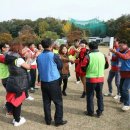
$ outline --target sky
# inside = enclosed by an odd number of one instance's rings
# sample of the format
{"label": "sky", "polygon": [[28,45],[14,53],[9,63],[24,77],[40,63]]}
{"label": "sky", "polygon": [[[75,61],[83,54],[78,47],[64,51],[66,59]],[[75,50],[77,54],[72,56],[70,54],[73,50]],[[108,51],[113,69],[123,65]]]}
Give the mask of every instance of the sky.
{"label": "sky", "polygon": [[73,18],[77,20],[89,20],[95,18],[99,18],[100,20],[104,20],[106,21],[112,18],[115,19],[119,17],[124,14],[130,14],[130,0],[0,0],[0,21],[2,21],[14,19],[28,19],[35,20],[39,18],[52,17],[62,19],[67,19]]}

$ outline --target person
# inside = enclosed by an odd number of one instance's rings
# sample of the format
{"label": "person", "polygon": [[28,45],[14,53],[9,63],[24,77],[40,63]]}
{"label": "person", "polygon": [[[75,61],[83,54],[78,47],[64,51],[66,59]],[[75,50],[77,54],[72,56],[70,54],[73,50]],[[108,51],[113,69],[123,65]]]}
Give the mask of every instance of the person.
{"label": "person", "polygon": [[124,106],[122,108],[123,111],[126,111],[130,109],[130,50],[128,44],[128,43],[125,39],[121,39],[119,43],[119,47],[120,49],[119,53],[116,49],[110,49],[110,51],[119,57],[120,67],[120,73],[121,77],[120,82],[120,93],[121,95],[120,102],[124,104]]}
{"label": "person", "polygon": [[[43,48],[41,44],[42,43],[38,44],[37,48],[38,48],[37,56],[43,52]],[[40,77],[38,72],[37,84],[36,82],[37,87],[38,86],[41,86]]]}
{"label": "person", "polygon": [[87,43],[86,40],[81,40],[79,46],[79,54],[77,56],[79,59],[78,64],[77,62],[76,70],[75,70],[77,74],[80,78],[83,85],[83,92],[80,98],[85,98],[86,94],[86,83],[85,72],[82,71],[81,65],[85,57],[89,52],[89,51],[86,47]]}
{"label": "person", "polygon": [[59,44],[55,42],[54,43],[53,48],[53,52],[54,54],[58,54],[59,50]]}
{"label": "person", "polygon": [[43,102],[45,118],[46,124],[49,125],[51,124],[51,119],[52,121],[51,114],[51,101],[53,101],[55,105],[55,114],[54,118],[55,122],[55,126],[58,126],[63,125],[67,123],[67,121],[63,121],[63,102],[62,97],[61,88],[59,84],[60,73],[59,72],[62,68],[62,62],[59,57],[59,56],[53,53],[52,51],[53,47],[53,43],[52,43],[51,39],[48,38],[43,40],[42,39],[41,43],[44,49],[44,51],[37,57],[37,61],[38,69],[41,81],[41,87]]}
{"label": "person", "polygon": [[[23,44],[22,54],[22,58],[26,61],[28,58],[28,64],[32,64],[30,63],[33,61],[35,62],[35,58],[33,55],[32,51],[30,50],[27,44],[29,43],[23,42],[22,46]],[[26,100],[33,101],[34,100],[34,96],[33,98],[29,93],[30,88],[31,84],[31,79],[30,70],[27,70],[29,82],[29,86],[27,87],[26,94]],[[33,59],[34,59],[34,60],[33,60]]]}
{"label": "person", "polygon": [[[34,43],[30,43],[29,46],[30,51],[31,49],[33,59],[34,61],[32,64],[32,69],[30,71],[31,80],[30,87],[30,92],[33,93],[34,93],[36,88],[35,89],[36,75],[36,71],[37,67],[36,60],[36,54],[38,50],[35,45]],[[34,57],[35,57],[35,58],[34,59]]]}
{"label": "person", "polygon": [[[107,81],[108,83],[109,93],[103,95],[106,96],[113,96],[112,87],[112,81],[115,76],[115,82],[117,89],[117,95],[113,98],[116,99],[120,99],[120,94],[119,90],[120,78],[119,65],[119,61],[118,57],[114,54],[112,54],[111,65],[111,69],[110,69]],[[114,47],[113,48],[117,50],[118,52],[119,50],[119,45],[118,41],[120,41],[116,38],[114,42]]]}
{"label": "person", "polygon": [[69,63],[68,65],[69,62],[73,63],[74,61],[69,59],[68,56],[67,52],[68,54],[67,48],[65,44],[62,44],[59,49],[59,54],[61,61],[62,59],[63,67],[60,73],[61,73],[60,83],[60,87],[62,83],[63,80],[64,85],[63,83],[63,87],[62,94],[65,96],[67,96],[66,92],[68,80],[69,70]]}
{"label": "person", "polygon": [[[7,43],[3,42],[1,43],[0,44],[0,52],[1,50],[0,57],[0,78],[2,82],[2,84],[4,87],[6,91],[6,85],[9,74],[8,67],[5,63],[4,65],[4,58],[7,53],[8,52],[10,47],[9,46]],[[3,107],[6,111],[6,115],[12,115],[12,106],[7,102],[6,102],[4,107]]]}
{"label": "person", "polygon": [[[78,51],[80,41],[77,39],[75,39],[74,42],[74,50],[71,52],[74,52],[75,60],[75,70],[78,64],[79,60],[79,58],[77,57],[77,53],[79,53],[79,49]],[[76,71],[75,72],[76,80],[76,84],[79,84],[80,82],[80,78]]]}
{"label": "person", "polygon": [[97,103],[98,108],[96,112],[97,113],[97,117],[99,117],[101,116],[103,111],[104,111],[103,96],[102,92],[104,79],[104,69],[107,68],[108,68],[108,62],[103,53],[99,52],[98,48],[98,44],[96,42],[92,42],[88,44],[90,45],[89,46],[90,52],[84,59],[84,60],[81,65],[84,72],[86,72],[86,85],[87,101],[87,112],[84,113],[89,116],[94,116],[94,105],[93,101],[94,95],[94,91],[96,91]]}
{"label": "person", "polygon": [[12,107],[13,119],[14,117],[12,124],[13,122],[14,126],[19,126],[25,123],[26,121],[27,120],[23,117],[21,117],[21,111],[22,103],[26,98],[25,92],[29,83],[28,79],[27,70],[27,69],[31,69],[31,66],[25,62],[23,58],[22,57],[22,50],[23,48],[22,43],[21,43],[17,40],[15,40],[11,43],[10,50],[7,55],[6,53],[5,60],[5,64],[9,65],[8,66],[10,75],[9,76],[6,85],[6,90],[7,92],[6,99],[10,104]]}

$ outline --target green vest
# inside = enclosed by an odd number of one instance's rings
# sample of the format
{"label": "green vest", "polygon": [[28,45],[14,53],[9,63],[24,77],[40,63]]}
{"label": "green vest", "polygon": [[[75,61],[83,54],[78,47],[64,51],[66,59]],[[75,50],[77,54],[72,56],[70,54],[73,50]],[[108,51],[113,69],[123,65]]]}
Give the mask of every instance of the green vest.
{"label": "green vest", "polygon": [[0,79],[3,79],[8,77],[9,75],[8,66],[2,63],[0,63]]}
{"label": "green vest", "polygon": [[91,52],[89,55],[89,64],[87,68],[86,74],[86,78],[95,78],[104,77],[105,62],[105,56],[100,52]]}

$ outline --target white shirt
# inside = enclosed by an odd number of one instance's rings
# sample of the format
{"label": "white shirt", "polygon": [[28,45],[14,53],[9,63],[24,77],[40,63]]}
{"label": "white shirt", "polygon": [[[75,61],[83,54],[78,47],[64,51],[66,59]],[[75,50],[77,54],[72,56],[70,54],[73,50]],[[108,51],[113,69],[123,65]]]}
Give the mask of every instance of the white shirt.
{"label": "white shirt", "polygon": [[21,67],[22,64],[25,63],[24,59],[22,58],[18,58],[16,61],[15,65],[18,67]]}

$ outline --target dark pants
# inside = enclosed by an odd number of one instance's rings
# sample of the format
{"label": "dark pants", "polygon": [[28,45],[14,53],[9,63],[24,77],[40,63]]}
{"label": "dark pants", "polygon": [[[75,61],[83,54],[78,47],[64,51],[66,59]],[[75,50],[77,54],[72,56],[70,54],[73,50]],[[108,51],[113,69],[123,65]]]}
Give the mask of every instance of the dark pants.
{"label": "dark pants", "polygon": [[31,69],[30,72],[31,79],[30,88],[35,88],[36,76],[36,69]]}
{"label": "dark pants", "polygon": [[67,88],[68,78],[68,77],[64,78],[61,78],[59,79],[60,85],[61,86],[63,80],[63,92],[65,92]]}
{"label": "dark pants", "polygon": [[61,87],[59,85],[59,79],[51,82],[41,82],[41,87],[42,93],[43,103],[44,109],[45,119],[46,123],[50,123],[52,119],[51,116],[51,101],[53,101],[55,105],[56,110],[55,111],[55,115],[54,117],[55,123],[61,123],[63,119],[63,103],[62,98]]}
{"label": "dark pants", "polygon": [[87,92],[86,90],[87,94],[87,110],[88,114],[94,114],[94,105],[93,101],[94,95],[94,91],[96,91],[97,103],[98,108],[96,112],[98,113],[96,114],[101,114],[104,110],[103,97],[102,93],[103,83],[92,83],[86,82],[86,86],[87,90],[86,88]]}
{"label": "dark pants", "polygon": [[120,73],[118,72],[119,71],[115,72],[111,70],[110,69],[109,74],[108,79],[107,79],[109,91],[109,93],[112,93],[112,81],[115,76],[115,83],[117,87],[117,95],[121,94],[120,93],[119,89],[120,81]]}
{"label": "dark pants", "polygon": [[40,81],[40,75],[38,73],[38,84]]}
{"label": "dark pants", "polygon": [[127,78],[123,79],[125,78],[121,78],[120,83],[120,90],[121,96],[120,100],[123,104],[124,103],[125,106],[130,106],[130,78]]}
{"label": "dark pants", "polygon": [[12,110],[13,116],[16,122],[19,122],[20,121],[21,109],[22,104],[17,107],[13,106],[10,102],[10,106],[11,105],[13,109],[12,108],[13,112]]}
{"label": "dark pants", "polygon": [[[7,102],[6,102],[5,106],[6,108],[8,113],[12,113],[12,111],[13,109],[11,104]],[[2,79],[2,84],[6,90],[6,86],[7,80],[9,78],[4,78],[6,79]]]}

